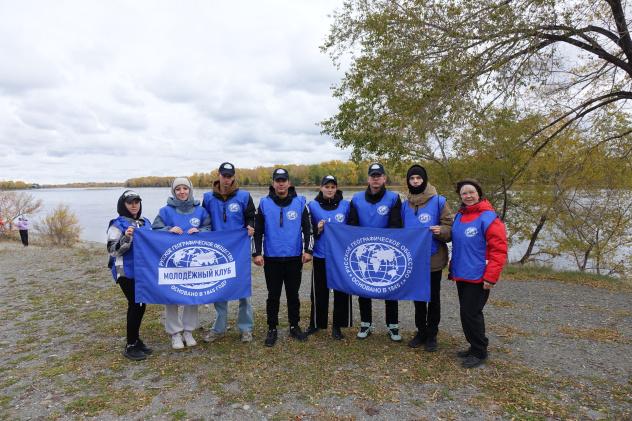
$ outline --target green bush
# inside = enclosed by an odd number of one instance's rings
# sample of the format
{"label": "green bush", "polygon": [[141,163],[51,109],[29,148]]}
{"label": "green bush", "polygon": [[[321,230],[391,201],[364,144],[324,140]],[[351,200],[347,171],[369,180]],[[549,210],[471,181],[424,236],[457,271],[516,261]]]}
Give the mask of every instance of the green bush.
{"label": "green bush", "polygon": [[53,245],[64,246],[70,246],[79,241],[83,228],[79,225],[79,221],[76,215],[71,211],[69,206],[60,203],[51,213],[47,213],[46,217],[40,222],[35,224],[34,228],[41,234],[43,242]]}

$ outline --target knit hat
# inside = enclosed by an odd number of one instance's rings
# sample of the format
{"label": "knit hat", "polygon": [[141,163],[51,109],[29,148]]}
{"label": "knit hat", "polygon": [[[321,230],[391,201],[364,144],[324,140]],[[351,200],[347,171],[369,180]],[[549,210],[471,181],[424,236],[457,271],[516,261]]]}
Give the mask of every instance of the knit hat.
{"label": "knit hat", "polygon": [[177,197],[175,193],[175,188],[180,185],[184,185],[190,189],[189,195],[189,199],[193,199],[193,187],[191,182],[188,178],[184,177],[177,177],[172,181],[171,186],[171,192],[173,197],[175,198]]}
{"label": "knit hat", "polygon": [[[419,194],[425,191],[428,183],[428,179],[426,170],[422,166],[418,165],[414,165],[409,168],[407,173],[406,180],[410,194]],[[410,183],[410,177],[413,175],[419,175],[423,180],[422,184],[414,188]]]}
{"label": "knit hat", "polygon": [[470,178],[464,178],[456,183],[456,193],[460,195],[461,190],[463,186],[467,185],[471,185],[472,186],[477,190],[479,197],[479,199],[482,199],[484,195],[483,194],[483,190],[481,185],[476,179]]}

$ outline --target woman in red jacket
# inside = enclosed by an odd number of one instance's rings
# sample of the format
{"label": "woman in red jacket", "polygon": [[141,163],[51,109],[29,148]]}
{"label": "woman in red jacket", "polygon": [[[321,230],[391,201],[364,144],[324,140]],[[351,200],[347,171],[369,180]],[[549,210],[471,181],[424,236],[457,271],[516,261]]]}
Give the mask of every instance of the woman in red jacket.
{"label": "woman in red jacket", "polygon": [[452,256],[450,266],[450,276],[456,282],[459,298],[461,323],[466,339],[471,346],[466,350],[458,352],[458,356],[465,359],[462,364],[467,368],[477,367],[487,360],[488,339],[485,335],[485,325],[483,309],[488,299],[490,291],[497,282],[507,257],[507,242],[505,226],[487,200],[483,198],[482,188],[478,180],[466,178],[458,182],[456,191],[461,196],[462,204],[452,226]]}

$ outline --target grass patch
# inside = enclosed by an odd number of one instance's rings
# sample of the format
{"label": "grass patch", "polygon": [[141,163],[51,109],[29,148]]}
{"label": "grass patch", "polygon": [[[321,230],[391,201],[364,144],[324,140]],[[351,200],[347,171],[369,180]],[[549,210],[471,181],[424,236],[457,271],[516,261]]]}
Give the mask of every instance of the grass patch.
{"label": "grass patch", "polygon": [[570,326],[564,326],[557,329],[566,335],[578,338],[590,340],[602,343],[614,343],[627,344],[632,343],[626,337],[620,334],[617,330],[609,328],[601,327],[590,329],[583,329]]}
{"label": "grass patch", "polygon": [[622,280],[608,276],[600,275],[577,271],[557,271],[547,267],[527,265],[523,266],[518,264],[506,264],[500,277],[504,280],[531,280],[554,281],[583,285],[601,288],[614,291],[621,291],[632,292],[632,283],[628,280]]}
{"label": "grass patch", "polygon": [[528,337],[529,335],[525,332],[522,331],[507,323],[495,325],[489,325],[489,330],[495,333],[498,337],[507,342],[511,342],[517,337]]}

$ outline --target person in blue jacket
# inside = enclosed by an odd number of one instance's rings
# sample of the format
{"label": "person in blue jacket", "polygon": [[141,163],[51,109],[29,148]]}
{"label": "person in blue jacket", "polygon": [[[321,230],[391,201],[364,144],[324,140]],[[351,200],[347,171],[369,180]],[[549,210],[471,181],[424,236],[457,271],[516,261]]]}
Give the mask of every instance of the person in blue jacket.
{"label": "person in blue jacket", "polygon": [[[383,166],[377,162],[369,166],[367,181],[369,185],[365,192],[359,192],[354,195],[351,202],[348,225],[381,228],[402,228],[401,213],[401,200],[398,194],[386,189],[385,185],[387,177]],[[364,339],[371,334],[373,328],[372,323],[372,299],[363,297],[358,297],[361,319],[361,328],[357,335],[357,339]],[[390,339],[395,342],[401,342],[398,323],[398,302],[394,300],[385,300],[386,323]]]}
{"label": "person in blue jacket", "polygon": [[[225,162],[220,165],[216,180],[213,184],[213,190],[204,194],[203,205],[211,217],[213,231],[235,230],[248,228],[248,235],[252,237],[254,233],[254,227],[255,207],[251,195],[246,191],[241,190],[235,177],[235,168],[230,162]],[[241,342],[251,342],[254,323],[250,297],[240,298],[237,324],[241,332]],[[211,330],[204,338],[204,342],[212,342],[224,335],[227,329],[227,322],[228,302],[216,302],[214,305],[217,315]]]}
{"label": "person in blue jacket", "polygon": [[132,360],[137,361],[146,359],[148,354],[151,354],[153,350],[142,341],[139,335],[140,326],[147,306],[142,303],[135,303],[135,296],[133,234],[136,229],[150,229],[150,221],[141,216],[142,212],[141,198],[137,193],[131,190],[126,190],[119,198],[117,204],[118,217],[110,221],[107,231],[107,250],[111,257],[111,267],[114,280],[120,287],[128,301],[126,330],[127,336],[127,343],[122,355]]}
{"label": "person in blue jacket", "polygon": [[284,285],[286,293],[290,336],[301,342],[306,341],[307,337],[300,328],[300,305],[299,292],[303,264],[312,261],[312,239],[310,221],[305,197],[297,195],[295,189],[291,184],[288,171],[282,167],[274,170],[268,196],[262,198],[255,217],[254,252],[254,263],[259,266],[263,266],[268,292],[266,307],[268,330],[265,345],[272,348],[277,340],[278,316],[281,292]]}
{"label": "person in blue jacket", "polygon": [[[315,334],[318,330],[327,328],[329,303],[329,290],[327,283],[324,242],[321,236],[324,230],[325,224],[346,224],[350,207],[350,202],[343,199],[342,191],[338,189],[337,179],[332,175],[328,175],[322,178],[319,194],[307,205],[310,211],[314,241],[314,254],[312,266],[311,289],[311,300],[310,323],[304,333],[308,335]],[[332,329],[332,337],[337,340],[345,338],[340,327],[350,327],[352,323],[351,304],[351,296],[343,292],[334,290],[334,305]]]}
{"label": "person in blue jacket", "polygon": [[[208,213],[193,196],[193,189],[191,181],[185,177],[176,177],[171,184],[172,197],[167,198],[167,206],[160,209],[152,224],[152,229],[157,230],[169,231],[178,235],[211,231],[211,219]],[[185,345],[190,347],[198,345],[191,332],[199,326],[199,314],[197,305],[184,305],[180,316],[178,305],[165,305],[165,328],[167,333],[171,335],[173,349],[182,349]]]}
{"label": "person in blue jacket", "polygon": [[430,302],[414,301],[415,311],[415,324],[418,330],[414,338],[407,343],[410,348],[418,348],[423,345],[426,352],[435,352],[438,348],[437,337],[441,315],[440,296],[441,288],[442,270],[447,266],[449,257],[447,243],[451,241],[451,230],[454,217],[446,201],[445,197],[438,195],[435,187],[428,183],[428,176],[425,168],[419,165],[412,165],[407,172],[407,184],[409,193],[401,208],[403,228],[426,228],[432,231],[430,267]]}

